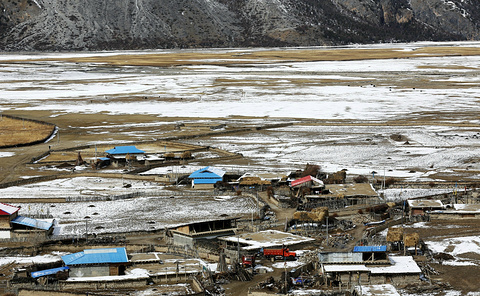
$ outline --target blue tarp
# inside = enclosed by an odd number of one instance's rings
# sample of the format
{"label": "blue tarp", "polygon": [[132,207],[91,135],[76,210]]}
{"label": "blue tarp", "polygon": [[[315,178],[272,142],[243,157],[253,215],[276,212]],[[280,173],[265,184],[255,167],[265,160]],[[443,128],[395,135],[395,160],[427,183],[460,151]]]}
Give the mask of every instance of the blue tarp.
{"label": "blue tarp", "polygon": [[48,230],[53,226],[53,224],[48,222],[42,221],[35,219],[22,216],[18,216],[10,222],[12,222],[12,223],[31,227],[39,229]]}
{"label": "blue tarp", "polygon": [[353,252],[386,252],[387,250],[387,246],[355,246],[353,250]]}
{"label": "blue tarp", "polygon": [[113,263],[124,263],[128,262],[128,259],[125,248],[103,248],[101,249],[88,249],[81,252],[76,253],[67,255],[61,257],[66,265],[92,264]]}
{"label": "blue tarp", "polygon": [[113,148],[115,149],[106,150],[105,152],[112,155],[119,154],[143,154],[146,152],[136,148],[135,146],[117,146]]}
{"label": "blue tarp", "polygon": [[42,277],[43,276],[55,274],[61,271],[69,270],[69,267],[58,267],[60,268],[56,268],[39,271],[33,272],[31,273],[31,277],[34,278]]}

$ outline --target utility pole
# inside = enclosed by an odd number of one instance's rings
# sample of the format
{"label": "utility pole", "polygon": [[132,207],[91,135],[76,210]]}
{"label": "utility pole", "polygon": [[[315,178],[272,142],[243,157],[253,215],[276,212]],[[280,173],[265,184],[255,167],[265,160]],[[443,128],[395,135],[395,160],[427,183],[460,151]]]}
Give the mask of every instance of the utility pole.
{"label": "utility pole", "polygon": [[85,234],[86,232],[85,236],[86,244],[88,243],[88,219],[85,219],[85,228],[86,230]]}

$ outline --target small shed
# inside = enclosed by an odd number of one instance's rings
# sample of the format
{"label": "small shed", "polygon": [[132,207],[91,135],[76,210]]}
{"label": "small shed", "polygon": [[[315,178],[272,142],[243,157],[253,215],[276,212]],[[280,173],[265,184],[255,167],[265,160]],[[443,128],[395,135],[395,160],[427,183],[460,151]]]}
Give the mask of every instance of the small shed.
{"label": "small shed", "polygon": [[4,203],[0,203],[0,238],[11,238],[11,231],[12,227],[11,222],[13,220],[18,216],[18,212],[20,208]]}
{"label": "small shed", "polygon": [[174,245],[177,245],[193,247],[198,240],[202,240],[213,239],[223,236],[227,236],[234,235],[238,229],[237,226],[237,222],[238,218],[228,218],[226,219],[210,220],[201,222],[197,222],[179,226],[171,230]]}
{"label": "small shed", "polygon": [[362,260],[365,262],[387,261],[387,246],[383,245],[384,246],[355,246],[353,250],[354,253],[361,253],[362,255]]}
{"label": "small shed", "polygon": [[441,210],[445,208],[444,207],[443,203],[439,200],[408,200],[409,215],[414,216],[425,215],[427,211],[437,210]]}
{"label": "small shed", "polygon": [[60,279],[64,279],[68,278],[68,275],[69,267],[63,266],[65,267],[61,267],[50,269],[32,272],[31,275],[32,278],[38,278],[48,276],[56,277]]}
{"label": "small shed", "polygon": [[17,238],[22,237],[28,237],[37,236],[46,237],[52,234],[54,227],[53,223],[41,220],[31,218],[19,215],[11,221],[12,225],[12,236]]}
{"label": "small shed", "polygon": [[192,188],[199,189],[213,189],[216,183],[222,181],[226,171],[220,169],[208,166],[191,173],[188,178],[192,180]]}
{"label": "small shed", "polygon": [[77,277],[85,277],[108,276],[124,275],[126,267],[129,262],[126,252],[126,250],[123,246],[122,248],[110,248],[88,249],[81,252],[66,255],[61,257],[64,262],[70,269],[70,276]]}

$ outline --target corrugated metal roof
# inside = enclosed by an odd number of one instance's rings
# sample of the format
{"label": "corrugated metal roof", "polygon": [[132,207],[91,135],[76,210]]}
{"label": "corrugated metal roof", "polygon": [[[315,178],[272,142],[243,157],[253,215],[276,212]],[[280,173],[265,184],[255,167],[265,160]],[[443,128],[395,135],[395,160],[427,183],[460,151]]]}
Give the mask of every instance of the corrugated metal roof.
{"label": "corrugated metal roof", "polygon": [[10,215],[18,211],[19,209],[20,208],[4,203],[0,203],[0,215]]}
{"label": "corrugated metal roof", "polygon": [[355,246],[353,250],[353,252],[386,252],[387,250],[387,246]]}
{"label": "corrugated metal roof", "polygon": [[116,154],[142,154],[146,152],[138,149],[134,146],[117,146],[113,148],[115,149],[106,150],[105,152],[109,154],[115,155]]}
{"label": "corrugated metal roof", "polygon": [[304,177],[293,181],[291,182],[291,186],[293,187],[307,182],[312,181],[320,185],[322,185],[324,184],[323,181],[320,180],[314,177],[309,175],[309,176]]}
{"label": "corrugated metal roof", "polygon": [[53,224],[49,222],[39,220],[22,216],[18,216],[10,222],[12,222],[12,223],[31,227],[39,229],[48,230],[53,226]]}
{"label": "corrugated metal roof", "polygon": [[191,174],[190,174],[189,178],[194,179],[213,179],[218,178],[222,179],[225,173],[226,172],[220,169],[208,166],[206,167],[196,171]]}
{"label": "corrugated metal roof", "polygon": [[320,262],[325,263],[337,263],[358,262],[363,262],[363,258],[361,253],[345,252],[330,252],[326,253],[320,253],[318,254],[319,260]]}
{"label": "corrugated metal roof", "polygon": [[222,178],[216,178],[214,179],[194,179],[194,184],[214,184],[219,181],[222,181]]}
{"label": "corrugated metal roof", "polygon": [[128,262],[128,259],[125,248],[103,248],[101,249],[88,249],[81,252],[76,253],[67,255],[61,257],[66,265],[92,264],[113,263],[124,263]]}
{"label": "corrugated metal roof", "polygon": [[43,276],[55,274],[61,271],[69,270],[69,267],[58,267],[60,268],[56,268],[44,270],[33,272],[31,273],[31,277],[34,278],[42,277]]}

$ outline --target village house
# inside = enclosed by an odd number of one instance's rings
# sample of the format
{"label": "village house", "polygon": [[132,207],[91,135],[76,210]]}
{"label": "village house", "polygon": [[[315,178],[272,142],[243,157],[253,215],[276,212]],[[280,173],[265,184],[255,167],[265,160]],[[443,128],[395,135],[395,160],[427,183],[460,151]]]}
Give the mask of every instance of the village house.
{"label": "village house", "polygon": [[350,205],[359,204],[365,203],[367,199],[371,199],[378,200],[379,196],[375,189],[368,183],[353,183],[351,184],[326,184],[324,190],[319,194],[309,194],[304,196],[305,202],[316,202],[328,200],[339,200],[343,199],[347,200]]}
{"label": "village house", "polygon": [[114,166],[123,165],[133,161],[137,161],[143,159],[145,155],[145,151],[138,149],[134,146],[117,146],[112,149],[106,150],[107,157]]}
{"label": "village house", "polygon": [[67,267],[69,267],[71,277],[87,277],[110,276],[124,275],[125,273],[126,266],[130,264],[126,253],[126,249],[122,247],[123,248],[110,248],[88,249],[81,252],[66,255],[61,257]]}
{"label": "village house", "polygon": [[289,247],[294,246],[298,247],[315,240],[315,239],[293,234],[276,230],[265,230],[253,233],[244,233],[233,236],[224,237],[220,237],[219,240],[224,241],[227,245],[236,250],[239,246],[242,251],[257,251],[263,248],[282,247]]}
{"label": "village house", "polygon": [[188,246],[192,248],[198,240],[205,240],[214,239],[219,237],[224,236],[234,235],[237,230],[237,222],[238,218],[228,218],[226,219],[221,219],[198,222],[188,224],[181,226],[179,226],[174,229],[170,230],[173,240],[174,245]]}
{"label": "village house", "polygon": [[320,194],[324,192],[325,188],[324,182],[314,177],[309,175],[293,181],[291,181],[290,185],[291,189],[295,191],[297,196],[299,196],[302,192],[304,188],[308,188],[308,193],[315,194]]}
{"label": "village house", "polygon": [[53,230],[53,222],[49,222],[18,215],[20,208],[4,203],[0,203],[0,238],[3,239],[28,238],[45,238],[52,234]]}
{"label": "village house", "polygon": [[226,171],[212,167],[208,166],[191,173],[188,178],[192,180],[191,181],[192,188],[197,189],[214,189],[216,182],[222,182]]}
{"label": "village house", "polygon": [[18,216],[18,212],[20,208],[3,203],[0,203],[0,238],[7,238],[7,239],[11,238],[12,225],[11,222],[13,220]]}
{"label": "village house", "polygon": [[389,284],[394,283],[399,285],[403,285],[420,281],[421,270],[411,256],[389,256],[388,261],[383,264],[370,265],[368,261],[361,264],[342,263],[332,264],[327,264],[323,263],[321,271],[327,281],[331,285],[337,285],[341,287],[352,287],[357,285],[374,284]]}
{"label": "village house", "polygon": [[429,214],[431,219],[480,219],[480,204],[454,204],[451,206],[447,204],[446,209],[442,210],[439,209],[430,211]]}

